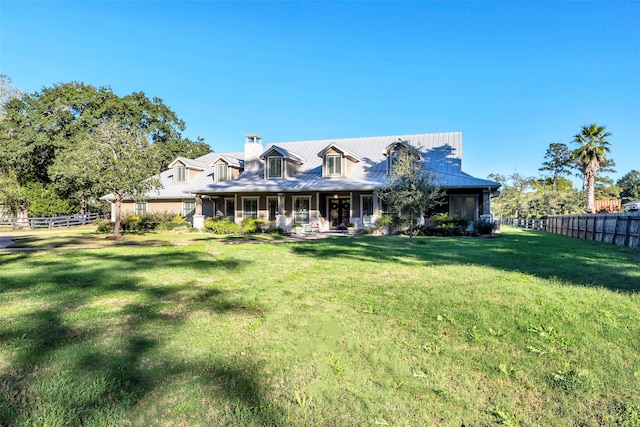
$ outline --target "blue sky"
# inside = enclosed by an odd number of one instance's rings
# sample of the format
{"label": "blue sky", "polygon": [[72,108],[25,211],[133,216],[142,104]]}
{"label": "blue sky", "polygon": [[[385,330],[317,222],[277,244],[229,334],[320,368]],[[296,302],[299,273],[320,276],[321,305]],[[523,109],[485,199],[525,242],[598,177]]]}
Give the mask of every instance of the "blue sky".
{"label": "blue sky", "polygon": [[550,142],[569,143],[582,124],[599,123],[613,133],[611,155],[619,172],[609,175],[616,179],[632,169],[640,169],[640,2],[495,2],[473,1],[449,2],[354,2],[84,1],[29,1],[0,0],[0,73],[7,74],[17,87],[31,93],[59,82],[79,81],[97,86],[108,85],[121,96],[138,90],[162,99],[187,123],[186,137],[202,136],[215,152],[242,150],[245,133],[261,133],[265,142],[457,131],[463,132],[464,171],[484,179],[490,172],[536,176]]}

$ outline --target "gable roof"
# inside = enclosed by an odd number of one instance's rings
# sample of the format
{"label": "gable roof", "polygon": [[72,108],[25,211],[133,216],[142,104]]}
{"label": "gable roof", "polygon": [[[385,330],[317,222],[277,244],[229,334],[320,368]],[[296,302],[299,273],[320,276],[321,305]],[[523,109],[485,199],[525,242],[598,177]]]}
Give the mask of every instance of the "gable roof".
{"label": "gable roof", "polygon": [[[244,166],[244,152],[209,153],[196,159],[178,158],[172,164],[179,159],[192,165],[204,165],[202,172],[189,184],[173,184],[173,168],[160,173],[162,188],[148,192],[146,199],[192,199],[195,194],[229,194],[239,192],[287,192],[310,191],[372,191],[383,185],[387,176],[387,149],[400,141],[406,141],[419,148],[426,168],[433,172],[435,178],[444,189],[481,188],[495,189],[501,185],[497,182],[474,177],[462,171],[462,134],[458,132],[419,134],[299,141],[269,143],[264,149],[260,158],[264,159],[269,153],[274,151],[299,164],[295,175],[285,179],[264,179],[264,163],[254,172],[243,171],[235,180],[214,182],[214,163],[220,159],[224,160],[229,165],[239,167]],[[332,147],[358,159],[348,177],[327,178],[322,175],[323,160],[321,155]],[[101,198],[105,200],[113,200],[112,194]]]}
{"label": "gable roof", "polygon": [[212,162],[212,165],[220,160],[224,161],[228,166],[236,167],[239,168],[243,167],[244,161],[235,157],[232,157],[227,155],[221,154],[222,155],[218,155],[216,159]]}
{"label": "gable roof", "polygon": [[[431,170],[444,188],[499,188],[499,182],[476,178],[462,171],[462,135],[459,131],[447,133],[417,134],[321,140],[282,142],[270,143],[259,158],[264,159],[273,149],[282,155],[294,156],[303,161],[294,175],[286,179],[264,179],[264,164],[255,172],[243,172],[238,179],[216,183],[210,182],[203,186],[200,182],[189,185],[189,192],[205,194],[226,194],[238,192],[268,192],[281,191],[285,192],[306,191],[370,191],[382,186],[387,175],[386,150],[400,140],[408,142],[419,148],[427,169]],[[359,159],[348,177],[326,179],[322,175],[322,158],[318,155],[333,146]]]}
{"label": "gable roof", "polygon": [[288,150],[277,145],[270,144],[270,145],[266,147],[262,154],[258,157],[262,160],[269,156],[272,152],[276,152],[284,158],[295,162],[301,164],[305,162],[303,158],[292,152]]}
{"label": "gable roof", "polygon": [[331,143],[331,144],[318,153],[318,157],[323,157],[328,151],[333,150],[341,153],[347,158],[355,162],[359,162],[360,158],[354,154],[350,152],[350,151],[343,148],[334,143]]}
{"label": "gable roof", "polygon": [[204,162],[197,160],[187,158],[185,157],[179,156],[167,166],[172,169],[176,163],[182,163],[187,167],[193,169],[197,169],[204,170],[207,166]]}

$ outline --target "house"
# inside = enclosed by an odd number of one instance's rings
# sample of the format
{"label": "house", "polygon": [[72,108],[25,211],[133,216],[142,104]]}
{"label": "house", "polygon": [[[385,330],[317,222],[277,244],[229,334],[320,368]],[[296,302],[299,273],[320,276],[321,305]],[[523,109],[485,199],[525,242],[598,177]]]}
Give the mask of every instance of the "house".
{"label": "house", "polygon": [[174,211],[192,219],[194,226],[202,228],[205,217],[225,215],[239,222],[246,218],[260,218],[284,229],[294,224],[314,225],[321,231],[327,231],[350,222],[359,227],[371,227],[377,218],[389,209],[377,196],[376,189],[383,185],[393,162],[394,154],[405,141],[419,148],[425,168],[431,170],[439,184],[446,192],[446,199],[440,210],[472,221],[490,217],[490,194],[499,187],[499,183],[470,176],[462,171],[462,134],[458,132],[423,134],[269,143],[264,146],[261,135],[247,134],[243,152],[213,153],[194,159],[177,157],[161,175],[162,188],[148,193],[145,202],[126,201],[121,210],[141,214],[153,212]]}
{"label": "house", "polygon": [[633,201],[623,204],[623,206],[625,209],[625,211],[631,211],[635,212],[640,211],[640,200],[635,200],[637,201]]}

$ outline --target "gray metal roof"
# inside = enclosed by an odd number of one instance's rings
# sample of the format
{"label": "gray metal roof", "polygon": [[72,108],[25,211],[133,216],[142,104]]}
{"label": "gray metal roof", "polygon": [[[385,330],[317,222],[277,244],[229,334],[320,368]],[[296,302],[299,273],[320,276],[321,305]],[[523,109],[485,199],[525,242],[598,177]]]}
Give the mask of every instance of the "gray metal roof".
{"label": "gray metal roof", "polygon": [[[203,187],[199,182],[189,186],[191,192],[206,194],[225,194],[239,192],[264,192],[331,191],[365,191],[377,188],[384,184],[387,170],[385,154],[387,147],[400,140],[407,141],[420,149],[426,167],[433,172],[437,181],[445,188],[497,188],[499,183],[488,180],[475,178],[462,171],[462,135],[459,131],[449,133],[419,134],[355,138],[281,142],[270,143],[263,149],[263,155],[273,149],[283,153],[293,154],[297,158],[305,161],[299,165],[296,175],[285,179],[270,180],[264,178],[264,164],[255,172],[244,172],[237,180],[215,183],[211,181]],[[338,147],[361,161],[354,165],[351,176],[343,178],[327,178],[322,176],[322,158],[317,155],[331,146]]]}
{"label": "gray metal roof", "polygon": [[[163,188],[147,193],[147,199],[174,199],[193,198],[193,194],[226,194],[240,192],[360,191],[371,191],[384,184],[387,170],[385,153],[389,146],[399,141],[407,141],[420,149],[426,168],[432,171],[439,184],[444,188],[499,188],[499,182],[476,178],[462,171],[462,135],[459,131],[446,133],[420,134],[283,142],[274,142],[265,146],[262,157],[271,150],[275,150],[298,163],[297,173],[292,177],[285,179],[264,179],[264,162],[256,172],[243,172],[238,179],[218,183],[214,182],[214,163],[221,158],[233,166],[242,166],[245,152],[210,153],[193,160],[189,159],[193,165],[205,165],[204,169],[195,180],[188,184],[173,184],[173,169],[165,170],[160,176]],[[349,177],[329,178],[322,176],[322,158],[317,155],[324,152],[329,146],[334,146],[360,162],[355,163]],[[106,195],[103,199],[114,200]]]}
{"label": "gray metal roof", "polygon": [[202,169],[206,168],[207,165],[203,162],[198,160],[191,159],[181,156],[179,156],[167,166],[171,168],[176,164],[174,163],[180,162],[184,164],[186,166],[190,168]]}

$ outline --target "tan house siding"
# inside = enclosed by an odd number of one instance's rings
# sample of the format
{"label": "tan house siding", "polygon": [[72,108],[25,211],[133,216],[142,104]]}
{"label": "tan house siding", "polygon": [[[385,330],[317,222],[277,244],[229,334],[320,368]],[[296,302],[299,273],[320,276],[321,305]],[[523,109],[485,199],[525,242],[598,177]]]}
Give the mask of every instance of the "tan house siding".
{"label": "tan house siding", "polygon": [[355,167],[356,163],[353,161],[347,158],[344,158],[345,166],[345,170],[344,175],[348,177],[349,176],[351,175]]}
{"label": "tan house siding", "polygon": [[229,167],[227,173],[228,171],[228,177],[229,175],[230,179],[236,179],[238,178],[240,174],[240,170],[237,168],[233,167]]}
{"label": "tan house siding", "polygon": [[202,172],[201,170],[193,169],[187,169],[187,182],[191,182],[195,180]]}
{"label": "tan house siding", "polygon": [[[172,213],[179,216],[182,212],[182,200],[179,201],[169,200],[160,201],[156,200],[147,200],[146,212],[149,214],[154,213]],[[123,217],[135,212],[135,202],[122,202],[122,211]]]}
{"label": "tan house siding", "polygon": [[298,168],[296,164],[294,162],[287,160],[283,160],[285,164],[285,172],[284,177],[287,178],[294,176],[295,176],[296,173]]}

